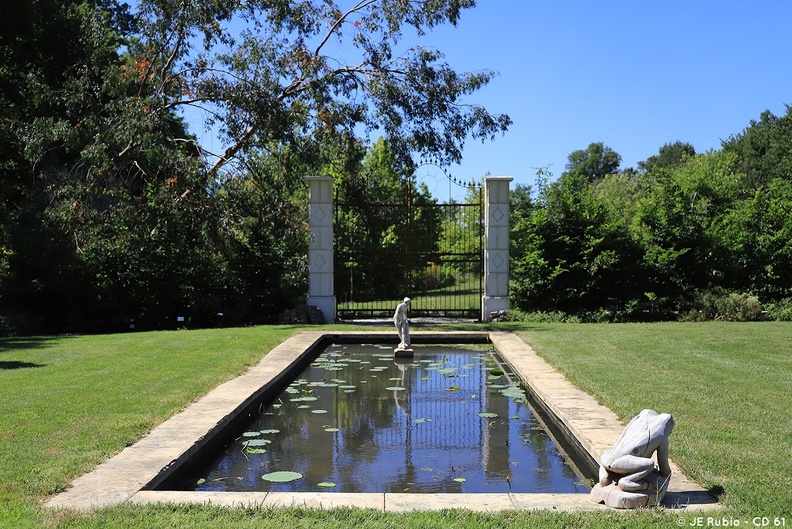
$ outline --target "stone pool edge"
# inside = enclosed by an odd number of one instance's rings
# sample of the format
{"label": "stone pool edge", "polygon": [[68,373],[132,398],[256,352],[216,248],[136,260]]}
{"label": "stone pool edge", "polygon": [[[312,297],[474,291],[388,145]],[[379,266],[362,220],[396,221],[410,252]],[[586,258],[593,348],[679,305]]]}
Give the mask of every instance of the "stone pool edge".
{"label": "stone pool edge", "polygon": [[[69,489],[44,501],[46,507],[85,510],[107,507],[127,501],[134,503],[197,503],[241,507],[278,508],[295,506],[309,508],[357,507],[394,512],[456,508],[479,511],[555,509],[562,510],[600,510],[608,508],[590,502],[588,494],[492,494],[338,493],[224,492],[162,491],[148,490],[165,473],[188,459],[251,401],[278,384],[303,358],[326,340],[362,341],[390,339],[392,334],[379,331],[322,331],[302,332],[282,342],[243,374],[220,385],[154,429],[139,441],[102,463],[93,471],[74,480]],[[595,460],[614,443],[623,427],[614,413],[574,386],[537,355],[530,346],[513,333],[465,331],[448,332],[412,331],[413,343],[463,343],[473,341],[489,341],[559,421]],[[687,479],[672,461],[674,472],[664,504],[665,508],[673,510],[704,510],[718,507],[716,500],[704,489]]]}

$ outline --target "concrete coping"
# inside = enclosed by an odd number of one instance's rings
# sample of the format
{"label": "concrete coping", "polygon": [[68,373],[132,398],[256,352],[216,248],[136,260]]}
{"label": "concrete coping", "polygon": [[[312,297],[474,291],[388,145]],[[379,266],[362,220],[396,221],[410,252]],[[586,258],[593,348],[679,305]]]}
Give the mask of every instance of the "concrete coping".
{"label": "concrete coping", "polygon": [[[177,468],[193,456],[221,430],[247,409],[248,405],[279,386],[327,343],[398,343],[394,332],[332,331],[303,331],[281,343],[243,374],[222,384],[157,427],[139,441],[102,463],[93,471],[74,480],[67,490],[46,500],[46,507],[79,510],[90,510],[129,501],[135,503],[198,503],[237,507],[275,508],[297,506],[309,508],[358,507],[394,512],[456,508],[479,511],[551,509],[566,510],[608,510],[605,506],[593,503],[587,494],[480,494],[352,493],[214,492],[171,491],[152,490]],[[583,450],[595,461],[614,444],[624,426],[614,413],[577,388],[536,354],[528,344],[512,333],[463,331],[443,332],[415,331],[411,333],[413,344],[442,343],[492,343],[496,350],[523,380],[560,428],[578,441]],[[679,467],[672,462],[673,475],[662,506],[670,510],[707,510],[720,507],[714,497],[685,476]]]}

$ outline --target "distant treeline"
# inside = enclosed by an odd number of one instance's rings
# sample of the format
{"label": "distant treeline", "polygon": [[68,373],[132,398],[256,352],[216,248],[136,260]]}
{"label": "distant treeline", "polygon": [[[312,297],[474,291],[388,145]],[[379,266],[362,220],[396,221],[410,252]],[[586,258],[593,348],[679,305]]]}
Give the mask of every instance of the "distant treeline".
{"label": "distant treeline", "polygon": [[619,170],[619,155],[599,142],[571,154],[565,172],[551,184],[541,172],[537,189],[519,188],[514,192],[513,217],[513,304],[519,311],[598,321],[727,319],[731,320],[792,319],[792,114],[787,106],[787,114],[780,118],[767,111],[741,132],[723,141],[720,150],[697,154],[690,144],[680,142],[668,143],[634,169]]}
{"label": "distant treeline", "polygon": [[[308,240],[305,175],[332,175],[343,201],[396,200],[407,191],[427,202],[433,199],[411,179],[421,154],[441,166],[459,162],[465,139],[488,139],[508,129],[510,117],[492,114],[464,99],[494,78],[494,72],[456,73],[436,50],[415,48],[398,54],[391,49],[406,24],[425,32],[442,23],[455,23],[466,7],[454,0],[408,3],[397,0],[361,3],[346,12],[325,1],[290,3],[139,0],[135,14],[120,0],[4,0],[0,30],[0,335],[115,331],[275,322],[283,310],[297,306],[307,294]],[[792,310],[792,117],[765,114],[714,152],[697,154],[688,143],[669,143],[634,169],[621,170],[619,155],[598,142],[570,155],[568,168],[556,179],[541,173],[537,187],[513,189],[512,296],[515,313],[588,320],[786,318]],[[344,32],[357,54],[347,62],[325,55],[325,43]],[[371,240],[398,243],[398,230],[383,225]],[[202,128],[217,138],[214,153],[189,130]],[[438,227],[437,245],[454,246]],[[235,24],[245,22],[247,31],[230,33]]]}

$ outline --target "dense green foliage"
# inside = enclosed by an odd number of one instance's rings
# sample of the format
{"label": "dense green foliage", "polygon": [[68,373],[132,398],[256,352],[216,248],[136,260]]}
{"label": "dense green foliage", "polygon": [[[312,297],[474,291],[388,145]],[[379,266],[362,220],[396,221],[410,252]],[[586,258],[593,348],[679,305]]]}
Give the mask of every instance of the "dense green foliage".
{"label": "dense green foliage", "polygon": [[560,311],[583,319],[604,321],[640,319],[727,319],[731,320],[788,319],[792,278],[792,173],[789,166],[792,155],[792,108],[781,118],[766,112],[742,132],[723,142],[722,149],[697,155],[691,145],[679,142],[663,146],[658,153],[639,164],[640,170],[617,171],[618,156],[600,143],[570,155],[567,169],[553,184],[541,179],[535,198],[524,188],[513,193],[513,301],[516,309],[527,313]]}
{"label": "dense green foliage", "polygon": [[[70,332],[173,327],[182,323],[194,326],[272,321],[305,294],[307,240],[304,175],[366,172],[361,163],[373,132],[385,138],[400,175],[411,173],[412,156],[429,155],[444,162],[458,161],[466,138],[486,139],[508,128],[509,116],[492,114],[465,99],[492,79],[494,72],[456,73],[438,51],[400,46],[403,33],[424,33],[441,24],[454,23],[473,0],[444,0],[420,3],[397,0],[366,0],[343,12],[334,2],[314,2],[140,0],[136,13],[119,0],[7,0],[0,18],[0,229],[0,334]],[[211,152],[193,135],[203,125],[222,145],[221,152]]]}
{"label": "dense green foliage", "polygon": [[[333,2],[140,0],[135,13],[118,0],[7,0],[0,27],[0,334],[55,333],[269,322],[306,296],[308,238],[304,174],[334,175],[339,200],[356,205],[372,202],[431,204],[435,199],[412,179],[417,157],[427,154],[440,165],[459,161],[467,138],[486,139],[509,128],[510,120],[469,102],[466,98],[493,78],[494,72],[457,73],[437,51],[401,45],[406,36],[425,33],[441,23],[455,23],[472,0],[417,2],[362,0],[344,12]],[[570,153],[567,168],[555,181],[544,173],[535,194],[525,187],[513,190],[512,302],[518,312],[560,314],[585,320],[792,318],[792,110],[779,117],[767,112],[715,151],[699,154],[683,141],[666,144],[635,168],[620,170],[621,156],[601,142]],[[360,207],[347,212],[363,247],[388,251],[408,240],[425,255],[459,248],[459,239],[448,227],[457,219],[471,232],[481,227],[477,219],[426,218],[427,232],[407,235],[406,222],[389,210]],[[337,284],[364,294],[367,287],[394,286],[387,296],[414,285],[399,285],[379,265],[341,271]],[[454,279],[427,258],[417,281],[439,287]],[[202,126],[223,146],[213,153],[193,135]],[[465,263],[453,270],[455,274],[476,272],[476,264]]]}
{"label": "dense green foliage", "polygon": [[335,252],[340,257],[336,272],[337,296],[343,300],[366,300],[393,297],[398,298],[413,290],[411,285],[404,285],[408,266],[420,270],[426,263],[406,263],[404,257],[404,248],[408,243],[416,253],[429,253],[435,251],[440,235],[441,224],[438,209],[427,206],[437,203],[424,184],[416,183],[407,169],[400,164],[396,154],[389,144],[380,139],[376,141],[357,168],[348,168],[344,174],[335,174],[336,200]]}

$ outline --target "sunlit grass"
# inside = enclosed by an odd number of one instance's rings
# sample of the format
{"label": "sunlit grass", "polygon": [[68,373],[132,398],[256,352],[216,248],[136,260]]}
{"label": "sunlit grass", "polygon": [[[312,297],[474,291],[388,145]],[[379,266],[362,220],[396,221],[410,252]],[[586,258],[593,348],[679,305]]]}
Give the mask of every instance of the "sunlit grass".
{"label": "sunlit grass", "polygon": [[789,340],[792,324],[783,322],[745,323],[710,322],[701,324],[551,325],[519,332],[537,351],[578,385],[626,420],[644,408],[673,413],[677,424],[671,439],[671,454],[690,476],[706,487],[722,493],[721,501],[742,513],[772,513],[792,519],[792,460],[787,456],[792,446],[792,349]]}
{"label": "sunlit grass", "polygon": [[[411,310],[414,314],[423,311],[441,311],[445,310],[462,311],[469,311],[477,315],[481,305],[481,297],[480,278],[476,275],[468,275],[460,278],[456,284],[447,287],[429,290],[421,293],[406,293],[412,296]],[[403,300],[404,296],[385,299],[360,301],[349,301],[339,302],[338,310],[358,311],[362,314],[371,313],[391,314],[397,305]]]}

